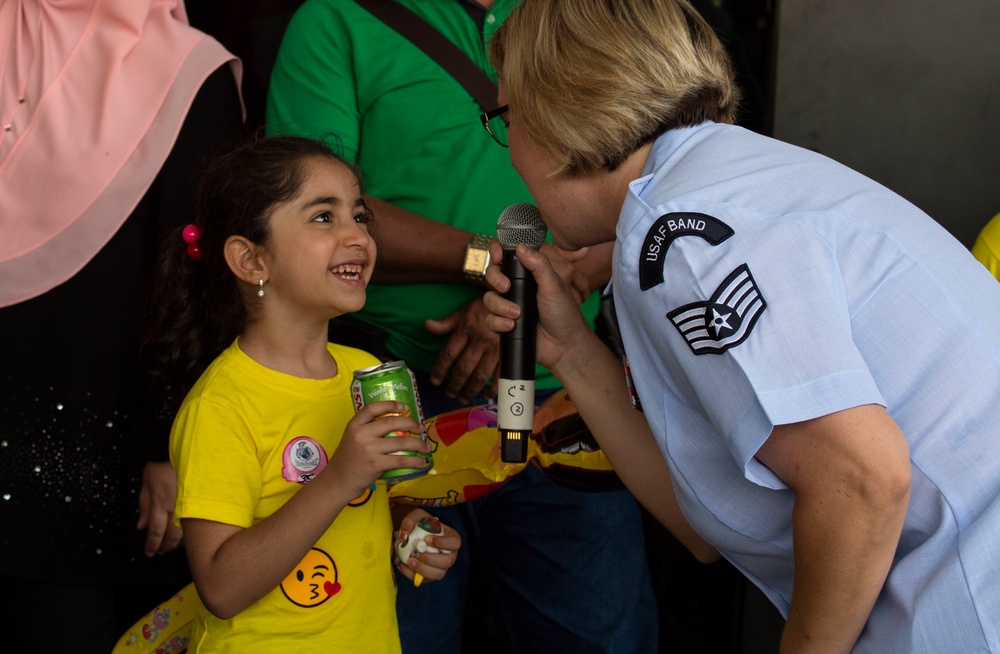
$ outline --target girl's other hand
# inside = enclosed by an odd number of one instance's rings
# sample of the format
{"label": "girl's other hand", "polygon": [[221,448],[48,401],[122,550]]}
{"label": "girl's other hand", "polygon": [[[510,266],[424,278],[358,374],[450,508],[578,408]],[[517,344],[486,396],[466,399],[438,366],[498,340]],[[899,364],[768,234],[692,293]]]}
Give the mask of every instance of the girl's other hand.
{"label": "girl's other hand", "polygon": [[[414,553],[407,562],[396,561],[397,567],[405,577],[416,582],[418,574],[420,582],[441,580],[457,560],[458,551],[462,544],[461,536],[454,529],[439,521],[444,531],[443,535],[427,535],[423,541],[429,546],[442,551],[437,553],[428,551]],[[419,508],[411,511],[401,522],[397,537],[401,541],[409,537],[419,522],[425,518],[434,518],[424,510]]]}

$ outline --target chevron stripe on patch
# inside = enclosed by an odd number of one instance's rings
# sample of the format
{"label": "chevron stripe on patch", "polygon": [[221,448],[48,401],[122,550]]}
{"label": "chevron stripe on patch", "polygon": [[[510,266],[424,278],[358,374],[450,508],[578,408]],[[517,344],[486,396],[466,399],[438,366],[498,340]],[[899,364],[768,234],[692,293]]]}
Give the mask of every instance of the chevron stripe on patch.
{"label": "chevron stripe on patch", "polygon": [[743,264],[731,273],[722,283],[708,301],[692,303],[671,311],[667,315],[696,355],[709,354],[719,354],[741,343],[748,337],[756,322],[767,306],[747,265]]}

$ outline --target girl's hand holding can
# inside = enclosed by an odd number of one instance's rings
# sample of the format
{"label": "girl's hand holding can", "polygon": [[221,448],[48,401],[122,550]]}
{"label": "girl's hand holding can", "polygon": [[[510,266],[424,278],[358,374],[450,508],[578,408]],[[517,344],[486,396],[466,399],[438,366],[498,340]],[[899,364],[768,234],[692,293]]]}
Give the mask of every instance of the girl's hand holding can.
{"label": "girl's hand holding can", "polygon": [[[422,456],[410,456],[396,453],[404,450],[427,455],[431,450],[431,444],[427,441],[423,425],[408,415],[408,407],[400,402],[386,401],[372,403],[362,407],[348,423],[341,441],[331,458],[329,467],[335,469],[334,475],[355,497],[361,494],[374,483],[384,471],[402,467],[415,468],[426,468],[429,462]],[[403,432],[414,435],[394,436],[390,438],[383,438],[388,432]]]}

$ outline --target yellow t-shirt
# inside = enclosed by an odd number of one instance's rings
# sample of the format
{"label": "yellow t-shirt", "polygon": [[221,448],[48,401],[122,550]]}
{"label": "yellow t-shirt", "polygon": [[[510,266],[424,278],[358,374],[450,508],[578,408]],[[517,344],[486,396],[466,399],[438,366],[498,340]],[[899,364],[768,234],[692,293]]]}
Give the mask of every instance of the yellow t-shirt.
{"label": "yellow t-shirt", "polygon": [[971,250],[973,256],[983,264],[991,273],[994,277],[1000,280],[1000,213],[987,224],[979,234]]}
{"label": "yellow t-shirt", "polygon": [[[192,389],[179,410],[171,435],[171,459],[179,475],[175,519],[200,518],[248,528],[270,516],[323,468],[340,442],[346,423],[354,414],[350,390],[352,371],[380,363],[373,355],[331,343],[327,347],[337,364],[339,374],[328,380],[303,379],[265,368],[240,350],[236,341],[211,364]],[[380,483],[343,510],[302,561],[277,588],[230,620],[220,620],[201,606],[195,618],[189,652],[237,652],[300,653],[309,651],[368,654],[397,654],[400,650],[395,613],[395,586],[390,557],[392,528],[386,486]]]}

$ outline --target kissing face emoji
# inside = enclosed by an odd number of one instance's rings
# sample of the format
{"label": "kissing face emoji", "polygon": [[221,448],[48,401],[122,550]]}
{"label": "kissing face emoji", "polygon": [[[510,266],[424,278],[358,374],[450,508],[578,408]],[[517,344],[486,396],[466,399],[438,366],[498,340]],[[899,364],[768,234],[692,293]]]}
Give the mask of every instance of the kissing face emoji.
{"label": "kissing face emoji", "polygon": [[341,590],[341,586],[338,580],[337,567],[331,556],[323,550],[318,548],[312,548],[280,585],[281,590],[289,601],[298,606],[308,608],[319,606]]}

